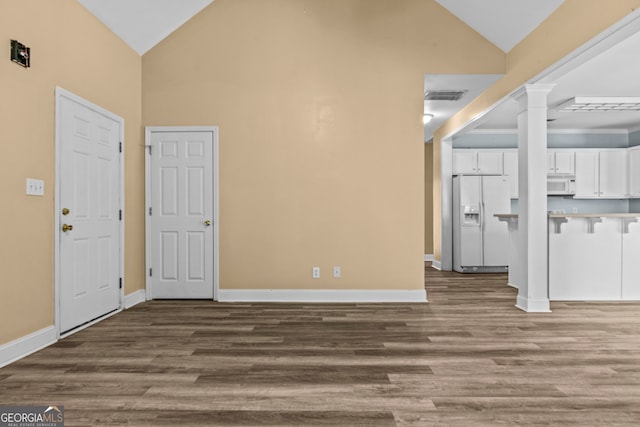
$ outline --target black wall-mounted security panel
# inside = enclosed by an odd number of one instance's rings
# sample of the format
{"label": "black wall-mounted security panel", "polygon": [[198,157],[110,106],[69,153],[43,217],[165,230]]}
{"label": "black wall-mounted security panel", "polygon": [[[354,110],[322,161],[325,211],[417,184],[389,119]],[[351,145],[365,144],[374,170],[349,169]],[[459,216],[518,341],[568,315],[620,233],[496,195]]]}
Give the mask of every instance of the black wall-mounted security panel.
{"label": "black wall-mounted security panel", "polygon": [[24,45],[16,40],[11,40],[11,60],[22,66],[26,68],[30,67],[30,48]]}

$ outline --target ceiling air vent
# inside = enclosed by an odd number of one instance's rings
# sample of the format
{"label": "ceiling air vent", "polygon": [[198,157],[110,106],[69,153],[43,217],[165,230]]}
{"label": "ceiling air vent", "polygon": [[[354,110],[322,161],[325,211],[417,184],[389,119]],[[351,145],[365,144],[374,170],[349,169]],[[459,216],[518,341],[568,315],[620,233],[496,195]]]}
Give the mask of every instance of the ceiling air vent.
{"label": "ceiling air vent", "polygon": [[468,90],[427,90],[425,94],[424,100],[429,101],[457,101],[461,99]]}

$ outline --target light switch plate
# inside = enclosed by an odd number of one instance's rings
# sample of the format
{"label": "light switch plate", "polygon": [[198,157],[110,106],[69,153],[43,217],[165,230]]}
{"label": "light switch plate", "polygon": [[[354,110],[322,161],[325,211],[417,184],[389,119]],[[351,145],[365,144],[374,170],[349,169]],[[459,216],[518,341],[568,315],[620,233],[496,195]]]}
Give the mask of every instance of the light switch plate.
{"label": "light switch plate", "polygon": [[333,269],[333,277],[336,278],[340,278],[341,276],[341,267],[339,266],[334,266]]}
{"label": "light switch plate", "polygon": [[44,196],[45,185],[43,180],[27,178],[26,183],[26,194],[36,196]]}

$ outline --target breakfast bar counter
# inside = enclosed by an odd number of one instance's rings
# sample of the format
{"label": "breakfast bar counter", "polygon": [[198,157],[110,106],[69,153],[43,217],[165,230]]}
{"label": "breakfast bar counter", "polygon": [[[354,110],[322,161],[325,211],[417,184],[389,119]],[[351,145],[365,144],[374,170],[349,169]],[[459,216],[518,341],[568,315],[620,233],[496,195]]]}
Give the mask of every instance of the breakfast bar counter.
{"label": "breakfast bar counter", "polygon": [[[548,295],[550,300],[582,300],[586,301],[607,300],[640,300],[640,213],[601,213],[575,214],[553,213],[548,215]],[[500,214],[495,216],[501,221],[507,222],[510,232],[509,283],[516,288],[520,271],[516,256],[518,232],[518,214]]]}

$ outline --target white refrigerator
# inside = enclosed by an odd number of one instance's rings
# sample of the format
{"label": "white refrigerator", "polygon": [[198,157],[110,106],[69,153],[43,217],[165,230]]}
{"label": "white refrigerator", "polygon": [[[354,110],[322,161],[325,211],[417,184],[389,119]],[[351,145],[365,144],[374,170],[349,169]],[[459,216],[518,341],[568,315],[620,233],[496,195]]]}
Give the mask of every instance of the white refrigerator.
{"label": "white refrigerator", "polygon": [[508,272],[508,256],[509,240],[507,224],[499,221],[493,214],[505,214],[511,212],[508,176],[472,176],[460,175],[453,177],[453,267],[455,271],[466,273],[483,272]]}

